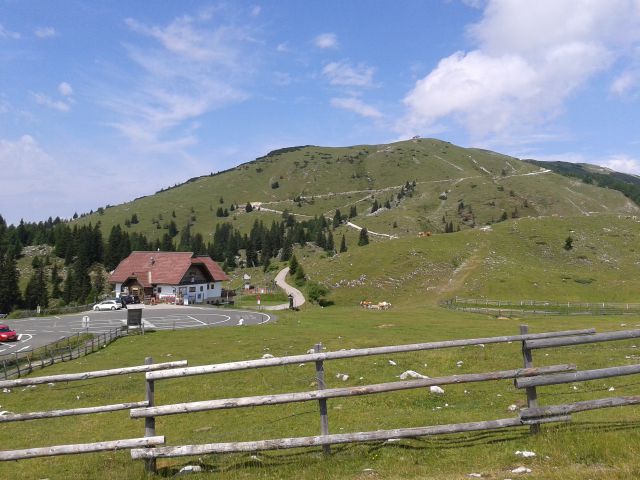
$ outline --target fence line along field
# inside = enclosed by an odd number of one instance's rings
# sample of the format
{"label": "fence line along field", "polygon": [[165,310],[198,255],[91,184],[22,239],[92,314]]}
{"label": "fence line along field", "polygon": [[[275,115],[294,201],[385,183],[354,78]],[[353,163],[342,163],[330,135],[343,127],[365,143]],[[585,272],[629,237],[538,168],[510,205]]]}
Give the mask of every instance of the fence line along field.
{"label": "fence line along field", "polygon": [[[331,350],[317,344],[307,353],[292,355],[263,354],[264,358],[187,367],[181,362],[173,362],[133,367],[123,367],[75,373],[56,373],[45,377],[5,380],[1,386],[20,398],[21,412],[3,412],[3,428],[12,434],[10,442],[4,440],[0,460],[30,459],[41,456],[64,456],[54,461],[26,460],[19,464],[28,475],[68,470],[72,478],[81,478],[87,467],[101,462],[100,457],[117,455],[113,469],[93,478],[116,478],[116,474],[138,479],[156,471],[163,477],[193,463],[216,479],[221,471],[259,470],[267,476],[307,478],[322,468],[336,475],[361,463],[361,453],[376,451],[377,456],[365,455],[379,469],[392,471],[391,456],[401,444],[423,454],[441,445],[478,453],[458,464],[457,476],[472,458],[486,469],[501,469],[501,456],[488,455],[493,449],[518,444],[520,449],[542,447],[557,436],[571,436],[582,445],[593,436],[571,417],[572,413],[628,406],[627,414],[615,418],[637,424],[635,409],[639,395],[600,394],[592,382],[610,378],[621,389],[637,390],[632,381],[626,384],[617,377],[640,374],[640,367],[633,363],[617,365],[599,352],[613,341],[624,349],[636,348],[627,344],[640,336],[640,329],[597,333],[591,328],[531,333],[523,326],[520,334]],[[81,393],[92,397],[94,405],[26,412],[24,407],[42,402],[37,389],[44,387],[48,405],[58,396],[64,408],[69,385],[83,385]],[[153,350],[161,346],[149,335],[123,338],[93,357],[114,351],[109,363],[122,356],[116,350],[126,342]],[[420,476],[423,468],[442,469],[447,463],[429,456],[402,477]],[[75,433],[63,416],[80,415],[94,427]],[[290,454],[278,450],[305,448],[320,448],[331,461],[312,456],[313,449]],[[573,382],[572,396],[559,396],[560,402],[550,402],[564,383]],[[548,466],[538,460],[527,460],[527,467],[543,475]],[[74,440],[46,446],[46,438]],[[363,375],[350,384],[346,371]],[[247,338],[237,334],[225,339],[242,343]],[[41,436],[24,435],[27,431],[51,432]],[[113,453],[119,449],[132,450],[128,461],[126,453]],[[595,418],[599,423],[609,418],[606,414]],[[253,459],[243,468],[247,454]],[[489,468],[487,458],[497,462]],[[108,402],[117,395],[121,402]],[[2,463],[0,473],[10,464]]]}

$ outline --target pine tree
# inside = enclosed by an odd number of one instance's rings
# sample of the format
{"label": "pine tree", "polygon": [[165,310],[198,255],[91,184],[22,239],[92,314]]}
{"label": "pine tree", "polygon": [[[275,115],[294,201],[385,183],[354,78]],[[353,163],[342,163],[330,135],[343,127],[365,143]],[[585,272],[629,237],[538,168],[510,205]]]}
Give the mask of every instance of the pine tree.
{"label": "pine tree", "polygon": [[355,218],[357,215],[357,210],[355,205],[354,205],[350,207],[349,219],[350,218]]}
{"label": "pine tree", "polygon": [[294,281],[295,285],[299,287],[303,286],[306,282],[306,276],[303,268],[302,265],[298,264],[294,277]]}
{"label": "pine tree", "polygon": [[360,231],[359,237],[358,246],[363,246],[369,244],[368,232],[366,228],[362,228]]}
{"label": "pine tree", "polygon": [[345,237],[343,234],[341,241],[340,248],[340,253],[346,252],[347,250],[346,242]]}
{"label": "pine tree", "polygon": [[18,284],[18,274],[15,259],[11,253],[12,252],[6,252],[4,258],[0,258],[0,313],[8,313],[12,311],[14,307],[20,305],[22,299]]}
{"label": "pine tree", "polygon": [[39,268],[35,270],[28,283],[25,292],[24,304],[27,309],[31,310],[35,310],[37,306],[44,308],[48,307],[48,295],[46,282],[44,276],[44,272],[43,268]]}
{"label": "pine tree", "polygon": [[295,255],[296,254],[292,255],[290,260],[289,263],[289,274],[294,275],[297,271],[299,264]]}
{"label": "pine tree", "polygon": [[58,267],[55,263],[51,271],[51,279],[52,289],[51,298],[61,298],[62,294],[60,287],[62,280],[59,275]]}
{"label": "pine tree", "polygon": [[342,221],[342,217],[339,209],[336,209],[333,219],[332,224],[333,228],[334,228],[338,227],[341,223]]}
{"label": "pine tree", "polygon": [[248,202],[245,207],[245,211],[246,213],[250,213],[253,209],[253,208],[250,202]]}
{"label": "pine tree", "polygon": [[374,202],[371,208],[371,213],[372,213],[376,212],[379,208],[379,205],[377,199],[374,199]]}
{"label": "pine tree", "polygon": [[327,235],[326,245],[325,246],[325,250],[328,252],[334,253],[335,249],[335,246],[333,236],[330,230]]}

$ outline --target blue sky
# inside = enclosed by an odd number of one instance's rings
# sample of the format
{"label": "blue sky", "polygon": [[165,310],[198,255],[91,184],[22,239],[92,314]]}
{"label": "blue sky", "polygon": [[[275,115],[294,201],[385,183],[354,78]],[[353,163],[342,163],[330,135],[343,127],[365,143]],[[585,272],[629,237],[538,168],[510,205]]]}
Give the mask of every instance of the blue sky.
{"label": "blue sky", "polygon": [[640,0],[421,0],[210,2],[0,0],[0,213],[9,223],[43,220],[50,216],[66,218],[109,204],[121,203],[196,176],[229,168],[281,147],[310,144],[332,146],[385,143],[417,135],[439,138],[463,146],[488,148],[517,157],[594,163],[640,175]]}

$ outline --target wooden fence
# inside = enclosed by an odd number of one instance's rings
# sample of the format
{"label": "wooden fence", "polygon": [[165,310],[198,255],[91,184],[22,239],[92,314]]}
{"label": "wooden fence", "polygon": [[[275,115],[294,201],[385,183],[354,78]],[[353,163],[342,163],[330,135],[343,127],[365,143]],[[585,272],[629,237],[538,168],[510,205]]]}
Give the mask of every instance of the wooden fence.
{"label": "wooden fence", "polygon": [[452,309],[476,313],[484,313],[505,316],[521,315],[525,314],[546,315],[615,315],[636,314],[640,313],[640,304],[632,303],[590,302],[591,303],[538,301],[532,300],[507,300],[473,299],[457,297],[444,301],[443,306]]}
{"label": "wooden fence", "polygon": [[[524,419],[519,417],[453,424],[334,434],[329,433],[329,424],[327,404],[328,399],[374,394],[442,385],[510,379],[520,379],[576,371],[576,365],[558,365],[536,368],[528,366],[525,357],[525,368],[509,370],[400,381],[352,387],[326,389],[324,379],[324,365],[327,361],[393,353],[412,352],[476,345],[539,340],[570,336],[575,337],[594,335],[595,329],[529,334],[524,327],[520,335],[434,342],[406,345],[323,352],[320,344],[315,345],[314,352],[309,354],[174,369],[147,373],[146,378],[149,389],[155,390],[155,382],[160,380],[259,368],[315,362],[317,389],[312,391],[236,398],[215,399],[203,401],[142,407],[132,409],[130,414],[132,418],[154,419],[158,416],[227,409],[314,401],[318,402],[320,415],[320,435],[252,441],[157,447],[130,450],[133,459],[151,459],[219,453],[244,452],[317,446],[322,446],[325,453],[330,453],[330,445],[357,442],[496,429],[552,422],[568,421],[570,417],[566,415],[547,415],[540,418]],[[145,428],[145,436],[156,436],[155,428]],[[148,463],[149,468],[153,470],[153,464]]]}
{"label": "wooden fence", "polygon": [[109,344],[126,333],[120,327],[95,334],[91,333],[79,333],[65,337],[44,346],[35,348],[32,347],[26,350],[9,354],[0,355],[0,361],[2,365],[2,373],[5,380],[15,376],[20,377],[32,373],[35,369],[78,358],[93,352]]}
{"label": "wooden fence", "polygon": [[[149,358],[144,366],[83,373],[0,381],[0,387],[22,386],[61,381],[72,381],[135,372],[145,372],[146,396],[145,401],[76,409],[11,414],[0,418],[0,422],[28,420],[129,409],[131,418],[145,418],[144,436],[114,441],[0,452],[0,460],[92,452],[120,448],[130,448],[132,458],[145,460],[148,471],[155,471],[157,458],[176,457],[220,453],[243,452],[321,446],[325,454],[331,454],[330,446],[337,444],[405,438],[526,426],[537,433],[543,423],[571,421],[571,413],[602,408],[640,404],[640,396],[613,397],[556,405],[538,406],[538,389],[544,386],[640,373],[640,365],[625,365],[592,370],[578,371],[576,365],[566,364],[537,367],[533,366],[533,351],[540,349],[640,338],[640,330],[629,330],[596,334],[594,329],[588,329],[532,334],[524,324],[519,335],[457,340],[324,352],[320,343],[315,345],[312,353],[217,364],[187,367],[185,362],[152,365]],[[516,388],[526,390],[527,406],[513,417],[471,422],[335,434],[330,432],[327,402],[332,399],[375,394],[443,385],[493,381],[513,378]],[[426,351],[474,345],[520,342],[524,368],[397,381],[353,387],[325,388],[324,367],[328,361],[394,353]],[[160,416],[269,405],[287,404],[295,402],[317,402],[319,407],[319,435],[236,442],[164,446],[165,437],[157,435],[155,419]],[[314,361],[317,388],[310,391],[155,405],[156,383],[160,381],[226,372],[300,364]]]}
{"label": "wooden fence", "polygon": [[[0,451],[0,461],[17,460],[37,457],[76,454],[155,446],[164,444],[165,440],[163,436],[146,436],[142,438],[133,438],[81,444],[51,446],[16,450]],[[151,358],[146,358],[145,365],[105,370],[68,374],[0,381],[0,388],[12,388],[50,383],[78,381],[120,375],[126,375],[187,366],[187,361],[179,361],[153,364]],[[82,415],[117,411],[148,406],[154,403],[147,398],[143,401],[60,410],[7,414],[0,416],[0,423],[34,420],[40,419]]]}

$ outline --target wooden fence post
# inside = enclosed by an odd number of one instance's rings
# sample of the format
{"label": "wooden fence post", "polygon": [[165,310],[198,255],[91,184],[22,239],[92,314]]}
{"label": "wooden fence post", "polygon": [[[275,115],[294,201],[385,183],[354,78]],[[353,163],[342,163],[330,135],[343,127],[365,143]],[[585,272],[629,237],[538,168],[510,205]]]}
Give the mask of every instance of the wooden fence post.
{"label": "wooden fence post", "polygon": [[[328,435],[329,433],[327,405],[327,399],[319,399],[318,402],[319,403],[321,435]],[[315,361],[316,371],[317,390],[322,390],[326,388],[325,383],[323,361]],[[323,445],[323,452],[326,456],[331,454],[331,449],[330,445]],[[314,353],[322,353],[322,344],[320,343],[314,345]]]}
{"label": "wooden fence post", "polygon": [[21,373],[20,369],[18,356],[17,351],[15,354],[14,352],[15,359],[15,363],[17,371],[18,377],[21,377]]}
{"label": "wooden fence post", "polygon": [[[149,407],[155,406],[155,388],[153,380],[146,380],[146,386],[145,399],[148,403]],[[147,417],[145,420],[145,437],[156,437],[155,428],[155,417]],[[147,472],[156,473],[156,458],[148,458],[145,465]],[[145,357],[145,365],[150,365],[154,363],[152,357]]]}
{"label": "wooden fence post", "polygon": [[[538,407],[537,394],[536,387],[528,387],[526,390],[528,408],[534,408]],[[526,340],[522,340],[522,350],[524,365],[525,368],[530,368],[533,366],[531,349],[526,348]],[[530,433],[536,434],[540,432],[540,424],[530,424]],[[528,332],[528,325],[520,325],[520,334],[525,336]]]}

